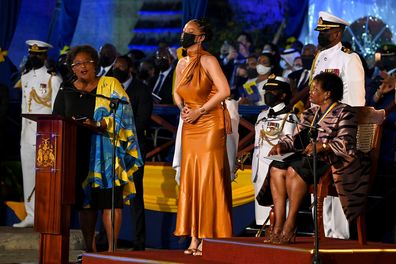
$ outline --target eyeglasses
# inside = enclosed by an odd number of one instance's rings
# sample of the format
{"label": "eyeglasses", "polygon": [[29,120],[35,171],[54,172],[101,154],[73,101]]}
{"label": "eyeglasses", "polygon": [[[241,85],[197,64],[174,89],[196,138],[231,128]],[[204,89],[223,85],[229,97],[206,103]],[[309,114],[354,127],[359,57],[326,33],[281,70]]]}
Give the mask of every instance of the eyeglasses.
{"label": "eyeglasses", "polygon": [[155,58],[158,60],[163,59],[167,60],[169,58],[165,56],[161,56],[157,55]]}
{"label": "eyeglasses", "polygon": [[89,64],[94,63],[94,61],[92,60],[88,60],[90,61],[76,62],[71,64],[72,69],[74,67],[80,68],[79,67],[83,66],[85,67]]}

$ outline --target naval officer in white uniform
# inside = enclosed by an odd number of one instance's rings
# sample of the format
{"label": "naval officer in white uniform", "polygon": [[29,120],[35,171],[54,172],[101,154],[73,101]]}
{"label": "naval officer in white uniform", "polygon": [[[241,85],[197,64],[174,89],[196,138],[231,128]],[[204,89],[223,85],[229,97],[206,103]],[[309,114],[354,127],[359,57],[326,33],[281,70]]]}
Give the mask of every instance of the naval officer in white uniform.
{"label": "naval officer in white uniform", "polygon": [[[48,48],[52,47],[50,44],[36,40],[29,40],[25,42],[28,46],[29,55],[25,66],[25,70],[21,77],[22,93],[22,107],[21,105],[22,114],[52,114],[53,104],[61,83],[61,79],[54,73],[48,73],[48,69],[45,65]],[[21,161],[23,177],[23,184],[25,208],[27,217],[19,223],[14,224],[13,227],[32,227],[34,223],[34,205],[35,201],[34,197],[35,175],[36,147],[36,132],[37,126],[36,122],[30,120],[22,117],[21,146]]]}
{"label": "naval officer in white uniform", "polygon": [[[252,161],[252,180],[254,187],[255,196],[256,198],[267,176],[269,167],[272,161],[272,160],[266,158],[272,147],[278,143],[280,137],[286,135],[292,135],[296,124],[290,121],[298,120],[296,116],[292,113],[290,113],[290,108],[287,106],[291,97],[291,91],[288,79],[271,74],[263,87],[265,91],[264,98],[264,102],[269,108],[262,111],[258,117],[255,126],[255,134],[254,149]],[[259,205],[255,198],[255,215],[256,225],[262,225],[267,218],[271,209],[270,207]]]}
{"label": "naval officer in white uniform", "polygon": [[[315,58],[311,72],[311,76],[310,80],[319,73],[324,72],[331,72],[336,74],[342,79],[344,87],[342,103],[348,104],[352,106],[365,106],[365,78],[362,63],[358,55],[347,49],[342,46],[341,41],[345,27],[350,25],[348,22],[327,12],[320,11],[319,18],[317,26],[314,30],[319,31],[318,39],[318,43],[321,49]],[[326,238],[327,237],[347,239],[350,237],[349,224],[343,212],[339,198],[330,196],[325,198],[323,210],[323,219]]]}

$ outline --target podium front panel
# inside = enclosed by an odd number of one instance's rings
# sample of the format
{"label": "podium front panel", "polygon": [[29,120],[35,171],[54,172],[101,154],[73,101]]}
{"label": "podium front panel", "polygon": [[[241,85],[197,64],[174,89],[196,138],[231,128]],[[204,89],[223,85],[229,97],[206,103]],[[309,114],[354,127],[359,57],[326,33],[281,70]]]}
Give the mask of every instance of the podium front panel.
{"label": "podium front panel", "polygon": [[36,170],[35,211],[35,222],[34,226],[35,230],[41,233],[56,234],[60,234],[64,228],[64,223],[69,221],[69,219],[64,219],[65,215],[65,205],[70,205],[74,203],[75,195],[75,149],[76,129],[75,125],[71,124],[64,120],[57,119],[53,120],[48,119],[38,120],[36,143]]}

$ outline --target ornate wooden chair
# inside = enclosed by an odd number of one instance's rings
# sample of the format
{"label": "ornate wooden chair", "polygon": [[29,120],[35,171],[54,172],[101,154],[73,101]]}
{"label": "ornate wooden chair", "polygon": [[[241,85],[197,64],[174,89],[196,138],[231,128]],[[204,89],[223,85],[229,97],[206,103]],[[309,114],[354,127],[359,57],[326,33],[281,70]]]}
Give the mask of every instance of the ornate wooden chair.
{"label": "ornate wooden chair", "polygon": [[[382,128],[382,124],[385,118],[385,110],[377,110],[372,107],[355,107],[357,115],[358,126],[357,137],[357,149],[370,155],[371,164],[370,173],[369,186],[371,186],[377,171],[377,166],[381,140]],[[319,236],[324,238],[323,211],[323,202],[325,197],[329,195],[332,196],[338,196],[333,181],[331,171],[329,170],[319,180],[317,188],[318,214],[318,222]],[[360,245],[366,244],[365,215],[365,211],[363,210],[356,220],[357,227],[358,239]],[[310,192],[313,193],[313,187],[311,184],[310,188]]]}
{"label": "ornate wooden chair", "polygon": [[[370,155],[371,164],[370,173],[369,186],[371,186],[377,171],[377,166],[381,140],[382,128],[382,124],[385,118],[385,110],[377,110],[372,107],[355,107],[357,115],[358,128],[357,135],[357,149]],[[317,188],[318,220],[319,237],[325,237],[323,219],[323,201],[326,196],[338,196],[337,192],[334,185],[330,168],[319,180]],[[365,211],[363,210],[356,220],[359,245],[366,244],[365,217]],[[275,216],[272,208],[270,215],[262,227],[256,235],[259,237],[269,219],[270,221],[270,229],[272,229]],[[311,185],[309,191],[313,194],[313,185]]]}

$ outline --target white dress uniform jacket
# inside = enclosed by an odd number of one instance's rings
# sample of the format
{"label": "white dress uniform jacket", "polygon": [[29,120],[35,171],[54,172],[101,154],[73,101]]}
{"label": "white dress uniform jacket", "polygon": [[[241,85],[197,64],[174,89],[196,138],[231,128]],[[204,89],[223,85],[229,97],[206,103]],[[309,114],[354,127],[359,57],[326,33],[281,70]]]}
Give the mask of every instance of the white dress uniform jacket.
{"label": "white dress uniform jacket", "polygon": [[[273,118],[268,118],[269,109],[262,111],[258,117],[255,126],[255,134],[254,149],[252,161],[252,180],[254,187],[255,196],[256,198],[267,176],[269,167],[272,160],[266,158],[272,147],[278,143],[280,137],[284,135],[292,135],[296,124],[289,122],[290,119],[294,120],[298,120],[294,114],[281,114]],[[268,216],[271,208],[259,205],[255,198],[255,217],[257,225],[262,225]],[[278,135],[271,137],[267,137],[268,141],[263,137],[263,132],[270,130],[272,128],[281,129]],[[276,112],[282,110],[286,105],[282,103],[271,108]]]}
{"label": "white dress uniform jacket", "polygon": [[315,59],[312,78],[322,72],[331,72],[337,74],[343,81],[344,89],[342,103],[348,104],[352,106],[365,106],[365,79],[364,70],[359,56],[355,53],[349,53],[342,50],[342,44],[340,42],[334,46],[319,53]]}
{"label": "white dress uniform jacket", "polygon": [[[332,72],[338,75],[342,79],[344,87],[343,98],[341,102],[353,106],[365,106],[365,79],[364,70],[359,56],[355,53],[349,53],[342,50],[342,44],[338,42],[338,44],[330,48],[320,52],[315,60],[314,68],[312,77],[313,77],[322,72]],[[346,239],[350,238],[349,224],[343,212],[339,198],[329,196],[324,199],[323,212],[323,219],[326,238],[327,237]]]}

